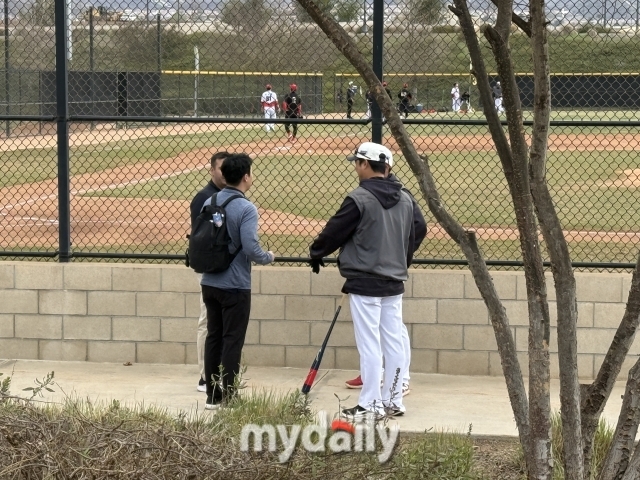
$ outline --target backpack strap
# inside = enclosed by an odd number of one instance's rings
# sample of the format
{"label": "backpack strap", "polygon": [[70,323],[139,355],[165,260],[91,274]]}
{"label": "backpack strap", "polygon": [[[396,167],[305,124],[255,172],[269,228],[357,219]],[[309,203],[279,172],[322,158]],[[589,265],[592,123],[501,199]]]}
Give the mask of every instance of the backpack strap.
{"label": "backpack strap", "polygon": [[[225,208],[229,202],[230,203],[233,200],[237,198],[247,198],[243,196],[245,195],[234,195],[225,200],[222,205],[220,205],[221,208]],[[212,206],[215,199],[212,196]],[[218,191],[214,196],[217,196]]]}
{"label": "backpack strap", "polygon": [[[227,199],[221,204],[223,205],[219,205],[220,208],[224,208],[233,200],[239,198],[247,198],[243,195],[237,194],[238,195],[233,195]],[[233,261],[242,248],[242,244],[240,244],[236,250],[231,254],[231,261]],[[215,205],[216,200],[217,198],[217,194],[220,192],[216,192],[212,197],[212,206]]]}

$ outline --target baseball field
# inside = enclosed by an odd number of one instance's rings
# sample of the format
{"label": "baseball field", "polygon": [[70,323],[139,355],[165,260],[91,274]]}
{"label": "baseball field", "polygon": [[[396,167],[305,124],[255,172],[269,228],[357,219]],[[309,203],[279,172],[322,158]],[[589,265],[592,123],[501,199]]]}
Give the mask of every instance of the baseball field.
{"label": "baseball field", "polygon": [[[115,129],[107,124],[71,135],[71,209],[73,250],[86,252],[183,253],[189,228],[189,201],[207,181],[207,162],[214,150],[247,151],[254,159],[254,186],[248,196],[260,207],[262,243],[280,256],[306,256],[309,243],[340,204],[345,194],[357,185],[355,174],[343,158],[361,142],[370,139],[370,127],[357,125],[301,125],[297,143],[288,143],[281,124],[275,134],[268,134],[257,124],[173,124],[140,128]],[[635,207],[640,199],[640,161],[637,156],[638,138],[633,129],[605,127],[554,127],[550,137],[548,177],[575,261],[608,261],[631,262],[636,258],[640,213]],[[445,205],[463,225],[477,229],[481,246],[489,259],[519,259],[519,248],[510,199],[493,144],[485,127],[463,126],[408,125],[408,129],[419,151],[427,154]],[[3,161],[0,165],[0,210],[3,220],[0,250],[56,250],[58,238],[58,222],[55,136],[45,135],[5,140],[1,145]],[[429,238],[420,249],[419,258],[462,258],[458,248],[432,220],[404,158],[398,152],[394,173],[417,195],[429,224]],[[395,142],[386,132],[385,141],[395,153]]]}

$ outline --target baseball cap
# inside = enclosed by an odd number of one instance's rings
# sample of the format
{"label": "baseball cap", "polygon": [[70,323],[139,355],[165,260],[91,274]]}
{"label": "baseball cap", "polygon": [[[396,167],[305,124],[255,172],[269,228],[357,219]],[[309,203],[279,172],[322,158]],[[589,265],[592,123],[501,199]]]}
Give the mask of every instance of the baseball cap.
{"label": "baseball cap", "polygon": [[371,142],[365,142],[360,145],[353,154],[346,158],[350,161],[355,161],[356,159],[360,159],[369,161],[386,163],[389,167],[393,167],[393,157],[390,150],[382,145]]}

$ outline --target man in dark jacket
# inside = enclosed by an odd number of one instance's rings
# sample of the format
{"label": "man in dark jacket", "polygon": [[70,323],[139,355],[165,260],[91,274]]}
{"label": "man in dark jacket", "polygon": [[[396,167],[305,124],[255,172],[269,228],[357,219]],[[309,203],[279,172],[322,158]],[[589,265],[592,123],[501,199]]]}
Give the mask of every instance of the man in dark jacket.
{"label": "man in dark jacket", "polygon": [[[226,185],[225,181],[220,168],[223,162],[231,154],[225,151],[221,151],[213,154],[210,163],[209,173],[211,178],[207,185],[195,195],[190,205],[191,224],[192,228],[197,218],[200,213],[205,202],[214,194],[222,190]],[[197,391],[206,392],[206,387],[204,367],[204,349],[207,333],[207,314],[205,305],[201,293],[200,298],[200,315],[198,320],[197,335],[197,351],[200,376]],[[198,274],[198,284],[201,282],[202,275]]]}
{"label": "man in dark jacket", "polygon": [[[414,222],[414,206],[411,196],[404,191],[400,183],[387,177],[393,164],[392,154],[385,146],[365,141],[348,160],[352,161],[361,184],[346,197],[337,213],[332,217],[310,247],[310,254],[313,271],[318,273],[324,257],[339,249],[338,264],[341,276],[346,279],[342,292],[350,295],[350,305],[360,362],[363,385],[357,405],[342,412],[345,417],[358,418],[372,413],[376,417],[382,414],[401,415],[406,411],[402,401],[401,384],[405,367],[405,358],[402,340],[402,298],[416,242],[416,230]],[[383,355],[385,363],[382,389],[380,383]]]}
{"label": "man in dark jacket", "polygon": [[[427,226],[424,218],[415,199],[408,189],[402,187],[404,191],[410,195],[413,203],[413,220],[415,232],[415,240],[413,246],[413,254],[419,248],[427,233]],[[405,367],[403,371],[402,382],[402,396],[407,396],[410,392],[410,375],[411,351],[410,338],[405,324],[403,322],[402,329],[402,339],[405,356]],[[358,376],[345,382],[346,387],[352,389],[359,389],[363,387],[362,376]],[[401,185],[401,183],[394,174],[389,174],[388,179]]]}

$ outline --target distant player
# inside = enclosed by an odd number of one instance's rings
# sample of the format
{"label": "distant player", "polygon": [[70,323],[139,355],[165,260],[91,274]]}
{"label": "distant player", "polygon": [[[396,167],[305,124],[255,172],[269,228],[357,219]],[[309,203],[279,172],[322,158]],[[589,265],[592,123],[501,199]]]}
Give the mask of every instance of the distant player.
{"label": "distant player", "polygon": [[400,100],[399,109],[400,117],[404,114],[404,118],[408,118],[408,116],[412,99],[412,95],[408,88],[409,87],[407,83],[404,83],[402,90],[398,93],[398,97]]}
{"label": "distant player", "polygon": [[459,87],[457,81],[455,84],[454,82],[452,89],[451,88],[452,109],[454,113],[459,111],[460,109],[461,103],[460,92]]}
{"label": "distant player", "polygon": [[[302,118],[302,102],[297,92],[297,84],[290,84],[290,92],[285,96],[282,107],[285,113],[285,118]],[[285,129],[288,137],[288,141],[292,142],[292,143],[296,141],[297,131],[297,123],[285,123]],[[290,130],[292,127],[293,133]]]}
{"label": "distant player", "polygon": [[[272,91],[272,87],[269,83],[266,86],[266,91],[262,94],[261,99],[262,110],[264,114],[266,119],[270,120],[276,118],[276,109],[279,113],[280,108],[278,102],[277,94]],[[265,127],[266,132],[275,131],[275,124],[271,123],[267,123]]]}
{"label": "distant player", "polygon": [[347,119],[351,119],[352,117],[352,106],[353,108],[355,94],[357,93],[357,87],[353,82],[349,82],[349,85],[347,89]]}
{"label": "distant player", "polygon": [[367,111],[365,117],[368,119],[370,119],[372,115],[372,106],[374,101],[374,97],[372,92],[371,89],[368,89],[365,95],[365,97],[367,105]]}
{"label": "distant player", "polygon": [[388,83],[385,81],[381,83],[383,84],[382,85],[388,95],[390,99],[392,99],[392,95],[391,91],[388,87]]}
{"label": "distant player", "polygon": [[492,88],[492,93],[494,100],[494,105],[496,110],[498,114],[504,113],[504,109],[502,105],[502,91],[500,83],[500,81],[497,81],[495,85]]}

